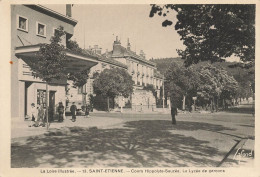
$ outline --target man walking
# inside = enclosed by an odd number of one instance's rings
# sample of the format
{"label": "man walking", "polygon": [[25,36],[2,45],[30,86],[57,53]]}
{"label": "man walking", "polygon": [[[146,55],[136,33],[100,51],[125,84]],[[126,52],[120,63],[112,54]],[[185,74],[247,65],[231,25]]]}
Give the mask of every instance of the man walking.
{"label": "man walking", "polygon": [[76,108],[75,102],[73,102],[70,108],[70,109],[72,116],[72,121],[75,122],[76,120],[77,106]]}
{"label": "man walking", "polygon": [[58,111],[59,116],[59,120],[57,121],[62,122],[63,122],[63,121],[64,107],[62,103],[63,102],[59,102]]}
{"label": "man walking", "polygon": [[175,116],[177,116],[177,107],[176,106],[172,106],[171,109],[172,123],[172,124],[176,125],[176,121]]}

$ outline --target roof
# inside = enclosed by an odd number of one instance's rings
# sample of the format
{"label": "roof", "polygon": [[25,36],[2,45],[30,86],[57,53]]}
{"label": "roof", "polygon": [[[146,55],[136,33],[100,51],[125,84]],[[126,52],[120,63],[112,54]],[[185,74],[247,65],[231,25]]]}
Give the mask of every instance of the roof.
{"label": "roof", "polygon": [[84,51],[79,54],[78,52],[74,52],[68,49],[67,50],[79,55],[87,56],[93,58],[97,59],[99,61],[107,63],[121,67],[126,68],[127,70],[127,66],[126,65],[122,63],[112,59],[113,58],[109,58],[101,55],[98,55],[89,50],[82,50]]}
{"label": "roof", "polygon": [[58,19],[65,22],[70,24],[74,26],[78,23],[78,21],[70,17],[64,15],[60,13],[55,11],[43,6],[38,4],[39,5],[34,5],[24,4],[24,6],[26,6],[30,8],[40,12],[46,14],[50,16]]}
{"label": "roof", "polygon": [[124,47],[120,45],[119,51],[121,52],[118,54],[113,54],[113,52],[112,51],[108,53],[109,56],[113,58],[122,57],[131,57],[136,59],[147,64],[151,65],[155,67],[156,65],[156,63],[150,61],[145,59],[145,58],[139,55],[138,55],[134,52],[130,50],[129,50]]}

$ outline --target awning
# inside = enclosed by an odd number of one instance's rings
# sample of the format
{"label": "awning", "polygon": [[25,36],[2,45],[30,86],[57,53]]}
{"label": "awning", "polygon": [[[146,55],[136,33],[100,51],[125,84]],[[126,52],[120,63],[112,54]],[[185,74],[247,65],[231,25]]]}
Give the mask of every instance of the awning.
{"label": "awning", "polygon": [[[86,56],[81,55],[72,53],[73,52],[65,51],[66,56],[68,61],[65,66],[67,72],[79,71],[87,69],[89,69],[97,64],[98,64],[98,60],[96,57]],[[15,49],[15,55],[20,58],[24,60],[26,63],[26,60],[31,60],[32,62],[34,58],[35,60],[36,55],[40,48],[40,47],[39,43],[38,45],[34,45],[17,47]]]}

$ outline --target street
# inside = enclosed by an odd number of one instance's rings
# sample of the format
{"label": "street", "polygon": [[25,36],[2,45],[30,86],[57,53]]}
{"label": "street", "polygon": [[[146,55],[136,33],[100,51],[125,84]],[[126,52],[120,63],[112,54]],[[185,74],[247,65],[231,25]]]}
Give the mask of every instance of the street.
{"label": "street", "polygon": [[22,129],[12,129],[11,167],[16,168],[29,167],[27,168],[40,167],[64,168],[77,167],[160,167],[207,167],[252,165],[252,158],[243,159],[241,162],[229,156],[237,145],[243,140],[252,144],[250,148],[254,148],[254,137],[255,121],[253,116],[247,110],[251,108],[249,104],[244,106],[227,112],[209,113],[180,113],[177,117],[177,125],[171,125],[171,114],[153,113],[138,113],[134,114],[126,113],[92,113],[90,118],[86,118],[78,115],[76,123],[72,123],[69,116],[64,123],[52,123],[49,131],[41,127],[26,127],[26,132],[35,132],[28,135],[23,135],[13,132],[22,131]]}

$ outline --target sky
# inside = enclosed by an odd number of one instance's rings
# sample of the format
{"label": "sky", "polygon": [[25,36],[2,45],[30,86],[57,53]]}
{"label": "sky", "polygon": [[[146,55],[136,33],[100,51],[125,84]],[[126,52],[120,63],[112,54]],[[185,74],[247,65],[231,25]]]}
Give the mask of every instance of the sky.
{"label": "sky", "polygon": [[[181,40],[180,42],[180,37],[175,30],[173,25],[169,27],[162,27],[161,24],[164,20],[162,17],[156,16],[152,18],[149,17],[149,13],[151,8],[149,4],[127,5],[100,4],[98,5],[90,4],[92,5],[85,5],[75,4],[72,8],[72,18],[78,21],[74,31],[74,35],[72,39],[77,41],[80,47],[84,48],[84,39],[85,41],[85,48],[98,44],[102,49],[103,54],[106,50],[111,51],[113,46],[113,42],[117,35],[120,40],[122,46],[126,47],[128,37],[131,45],[131,50],[139,54],[141,49],[143,50],[147,59],[154,58],[179,57],[175,49],[185,49]],[[58,12],[65,14],[65,4],[61,5],[43,5]],[[176,13],[172,12],[173,19],[175,19]],[[172,22],[175,24],[176,20]]]}

